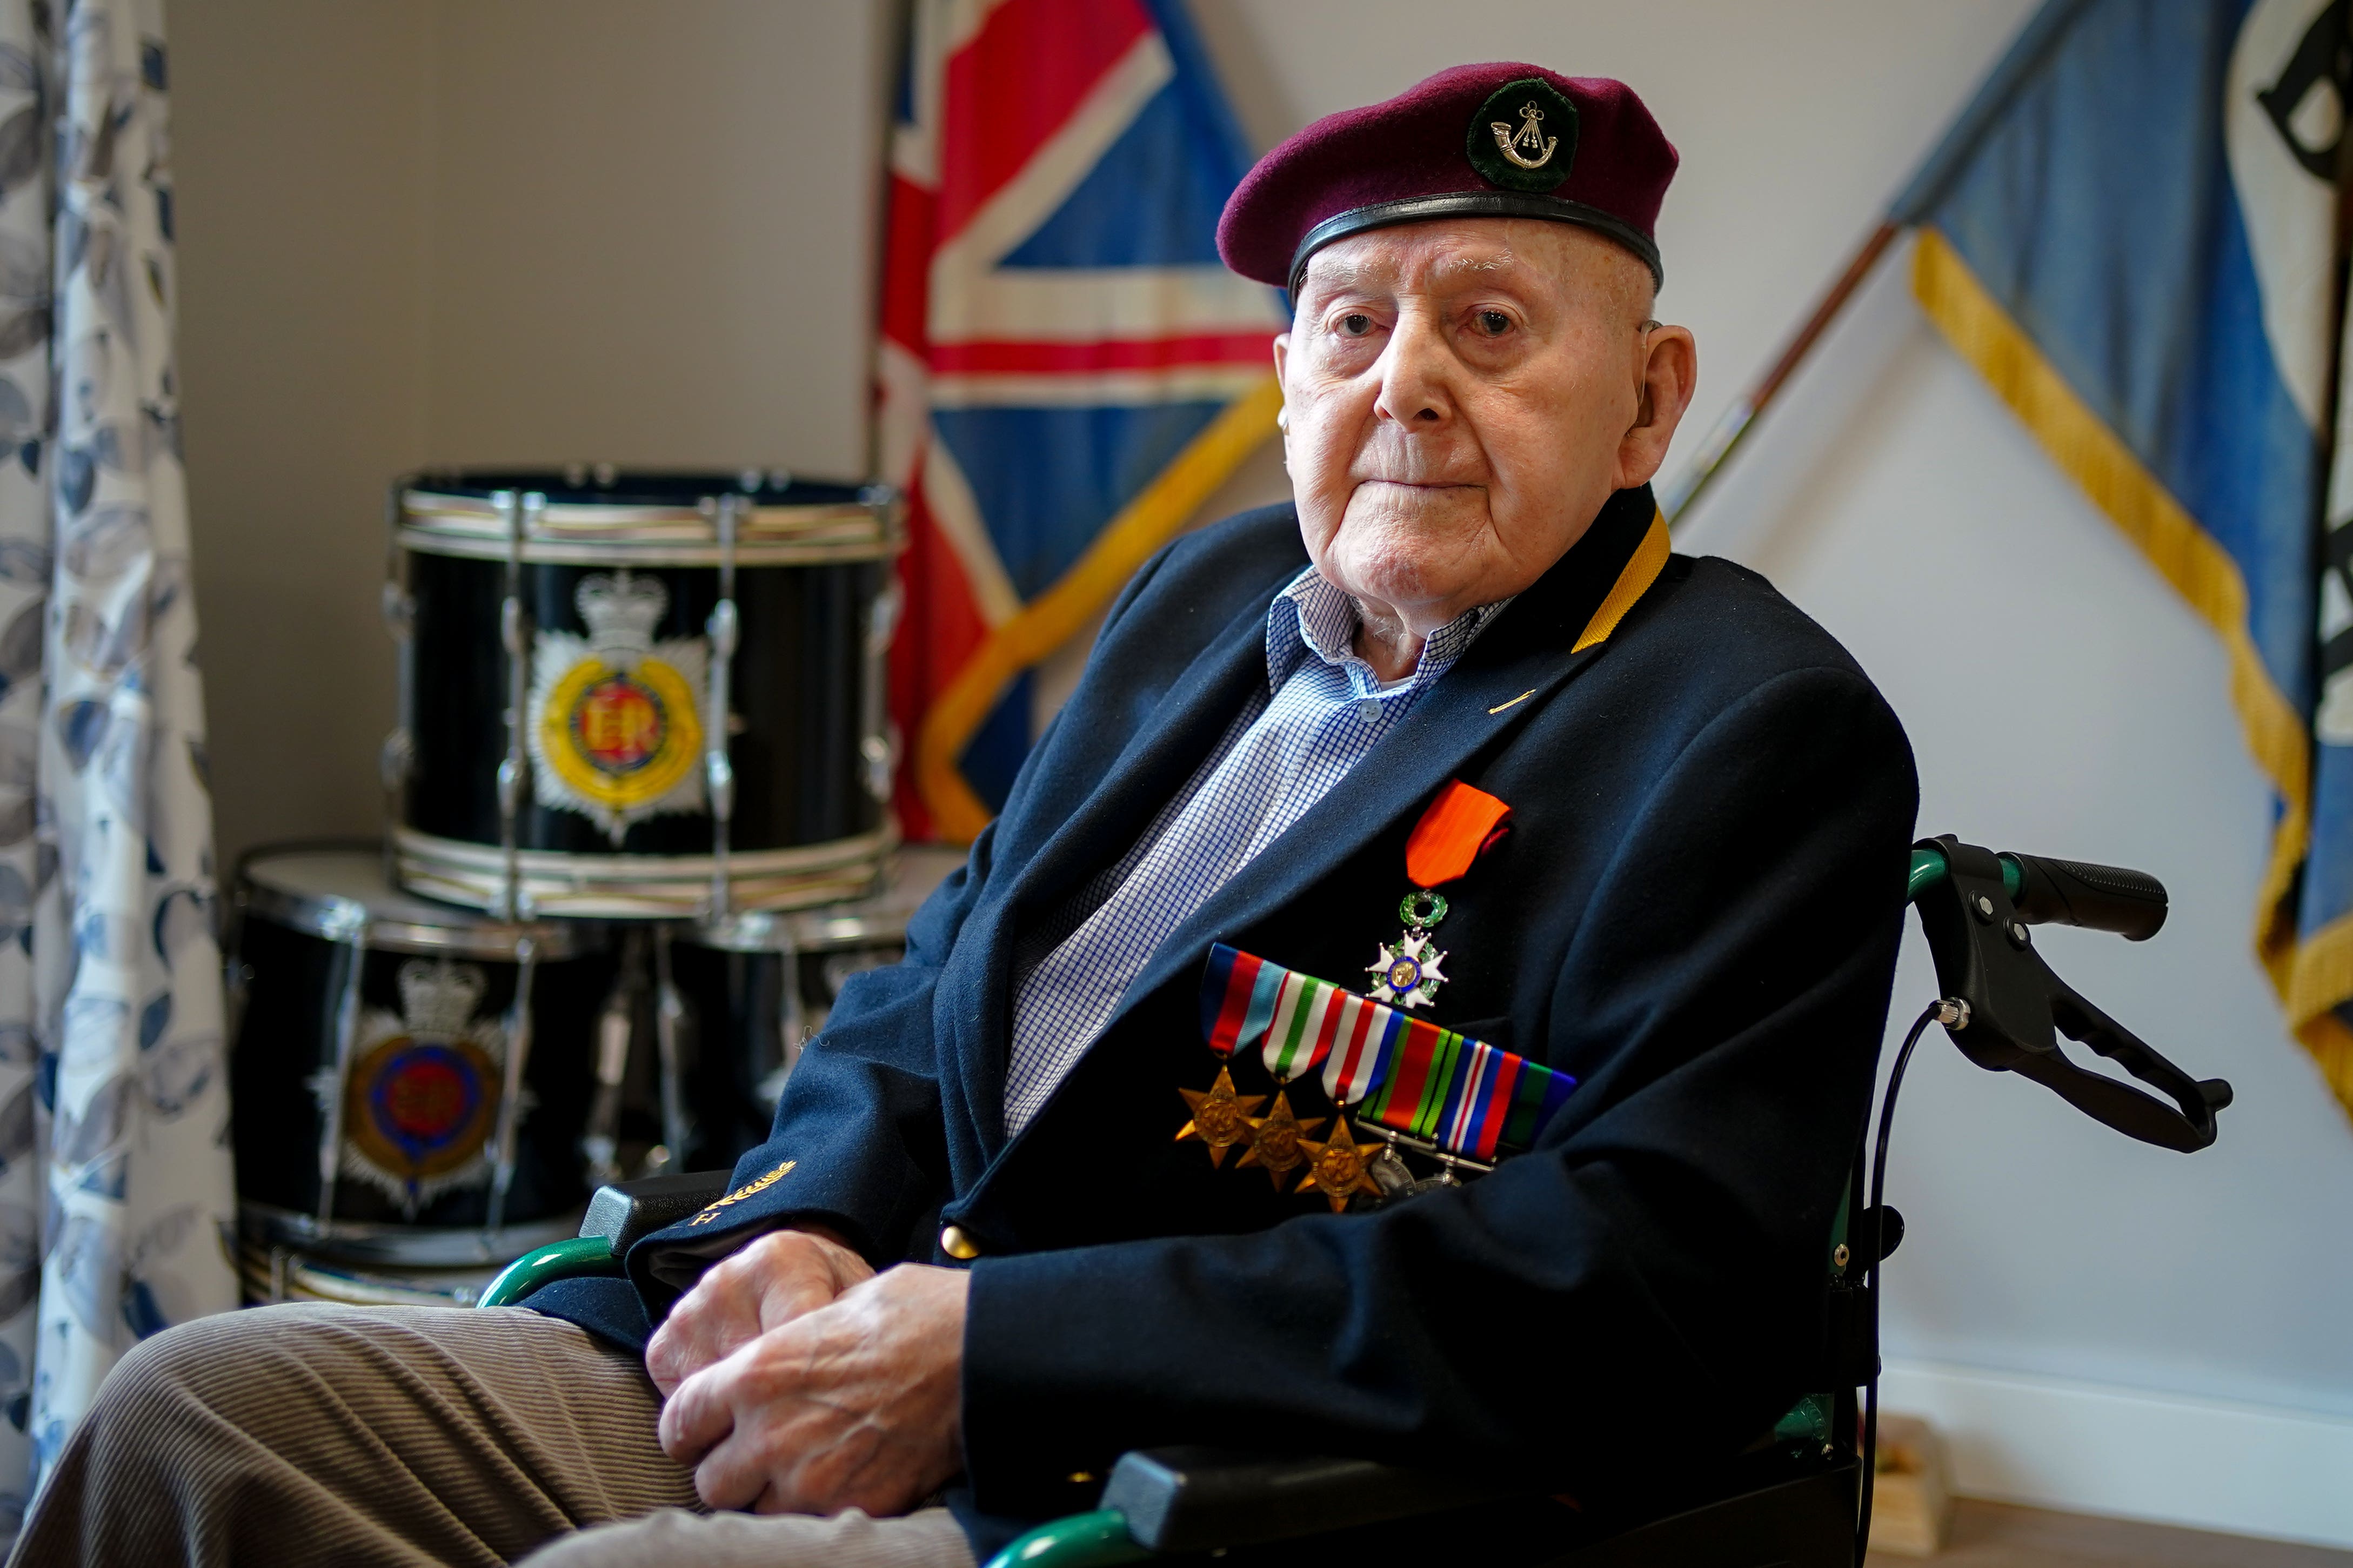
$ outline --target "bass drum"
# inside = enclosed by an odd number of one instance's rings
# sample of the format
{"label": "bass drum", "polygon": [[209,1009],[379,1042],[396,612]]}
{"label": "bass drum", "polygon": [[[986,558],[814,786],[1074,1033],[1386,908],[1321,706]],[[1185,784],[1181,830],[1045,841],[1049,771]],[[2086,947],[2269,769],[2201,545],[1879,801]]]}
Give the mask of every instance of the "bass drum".
{"label": "bass drum", "polygon": [[379,850],[290,847],[258,851],[242,867],[236,893],[238,925],[230,973],[237,1018],[232,1059],[233,1134],[242,1226],[248,1245],[354,1262],[430,1268],[476,1268],[574,1234],[586,1193],[578,1148],[589,1108],[592,1025],[613,981],[602,927],[546,923],[512,924],[425,902],[386,886]]}
{"label": "bass drum", "polygon": [[902,849],[893,857],[884,890],[872,899],[785,915],[752,912],[705,924],[669,940],[667,960],[677,1005],[661,1010],[670,1034],[659,1050],[665,1142],[687,1150],[687,1170],[727,1166],[767,1139],[778,1099],[802,1046],[821,1029],[849,975],[901,961],[911,914],[965,858],[964,851],[921,847]]}
{"label": "bass drum", "polygon": [[399,725],[385,749],[386,784],[397,791],[397,877],[407,889],[506,915],[674,920],[824,904],[870,891],[895,836],[887,810],[894,755],[884,710],[884,665],[898,604],[892,560],[903,544],[892,491],[765,476],[597,471],[448,472],[396,482],[387,616],[403,649]]}

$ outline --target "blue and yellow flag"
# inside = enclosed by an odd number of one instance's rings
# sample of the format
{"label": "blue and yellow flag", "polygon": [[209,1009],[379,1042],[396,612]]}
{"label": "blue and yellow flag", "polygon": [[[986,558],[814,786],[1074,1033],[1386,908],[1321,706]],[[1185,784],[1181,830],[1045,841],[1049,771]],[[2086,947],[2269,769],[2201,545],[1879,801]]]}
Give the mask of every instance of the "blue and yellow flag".
{"label": "blue and yellow flag", "polygon": [[1913,282],[1924,310],[2075,480],[2221,637],[2231,655],[2231,689],[2248,743],[2275,792],[2274,836],[2258,916],[2255,947],[2295,1029],[2350,1110],[2353,1100],[2353,688],[2340,735],[2322,707],[2319,625],[2353,666],[2353,598],[2331,565],[2328,594],[2316,582],[2336,361],[2337,171],[2348,0],[2053,0],[2034,18],[1896,207],[1894,221],[1918,226]]}

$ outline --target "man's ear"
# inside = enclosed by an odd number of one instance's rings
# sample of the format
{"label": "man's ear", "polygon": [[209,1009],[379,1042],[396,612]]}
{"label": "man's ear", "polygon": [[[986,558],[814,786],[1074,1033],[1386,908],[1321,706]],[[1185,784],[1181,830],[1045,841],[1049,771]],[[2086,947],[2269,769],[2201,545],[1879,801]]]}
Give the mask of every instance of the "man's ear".
{"label": "man's ear", "polygon": [[1613,489],[1629,489],[1649,482],[1662,466],[1672,437],[1695,392],[1697,376],[1696,341],[1686,327],[1660,325],[1645,330],[1641,351],[1637,416],[1621,439],[1617,453]]}
{"label": "man's ear", "polygon": [[[1272,354],[1275,372],[1279,384],[1287,389],[1287,361],[1290,335],[1285,331],[1275,335],[1272,340]],[[1288,440],[1288,412],[1286,400],[1284,405],[1279,409],[1276,417],[1277,427]]]}

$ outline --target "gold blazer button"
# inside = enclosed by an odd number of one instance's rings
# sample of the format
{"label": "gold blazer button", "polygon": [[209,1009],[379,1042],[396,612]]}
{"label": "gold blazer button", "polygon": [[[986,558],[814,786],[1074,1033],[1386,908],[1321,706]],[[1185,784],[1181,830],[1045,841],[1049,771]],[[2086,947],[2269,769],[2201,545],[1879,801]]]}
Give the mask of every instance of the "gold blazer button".
{"label": "gold blazer button", "polygon": [[980,1257],[981,1248],[960,1226],[951,1224],[943,1227],[939,1236],[939,1244],[943,1251],[952,1258],[963,1261],[969,1261]]}

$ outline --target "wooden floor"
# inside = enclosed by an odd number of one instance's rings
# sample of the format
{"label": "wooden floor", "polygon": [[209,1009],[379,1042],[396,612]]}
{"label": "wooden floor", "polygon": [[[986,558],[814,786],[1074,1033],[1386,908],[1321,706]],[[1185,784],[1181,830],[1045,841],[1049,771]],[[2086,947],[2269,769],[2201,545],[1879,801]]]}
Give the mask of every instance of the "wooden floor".
{"label": "wooden floor", "polygon": [[1953,1531],[1945,1551],[1927,1560],[1874,1552],[1868,1560],[1869,1568],[1907,1568],[1915,1564],[1934,1564],[1936,1568],[2353,1568],[2353,1552],[1962,1500],[1957,1505]]}

